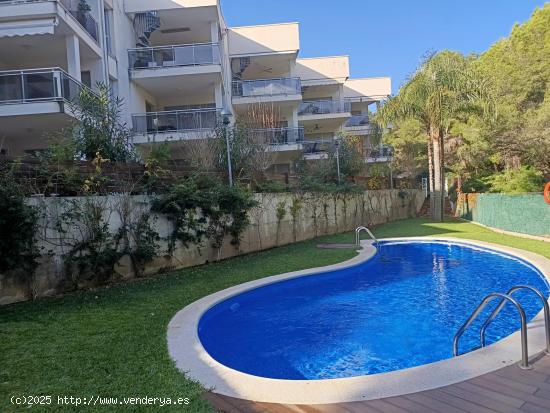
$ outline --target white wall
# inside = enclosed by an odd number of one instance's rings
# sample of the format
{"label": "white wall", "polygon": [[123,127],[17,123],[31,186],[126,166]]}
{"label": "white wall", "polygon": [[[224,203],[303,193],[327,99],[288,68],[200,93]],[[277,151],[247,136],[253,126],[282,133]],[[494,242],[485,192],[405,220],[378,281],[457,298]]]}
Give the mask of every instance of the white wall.
{"label": "white wall", "polygon": [[299,27],[298,23],[288,23],[284,24],[264,25],[255,26],[235,27],[229,29],[229,51],[230,55],[247,55],[264,54],[281,53],[285,52],[290,53],[294,53],[298,51],[300,47],[299,36]]}

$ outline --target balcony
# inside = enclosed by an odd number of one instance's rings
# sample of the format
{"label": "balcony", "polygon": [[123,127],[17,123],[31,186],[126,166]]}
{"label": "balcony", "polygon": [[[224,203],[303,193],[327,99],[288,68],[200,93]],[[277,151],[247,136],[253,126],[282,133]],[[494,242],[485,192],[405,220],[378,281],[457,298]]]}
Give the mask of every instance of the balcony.
{"label": "balcony", "polygon": [[219,45],[215,43],[201,43],[200,44],[174,45],[132,49],[128,50],[130,72],[132,81],[139,85],[154,96],[175,94],[175,92],[186,93],[184,89],[189,88],[196,90],[212,87],[211,85],[222,82],[222,71],[220,61]]}
{"label": "balcony", "polygon": [[301,83],[299,78],[275,78],[271,79],[245,80],[232,82],[233,101],[235,104],[244,103],[255,103],[261,101],[301,101]]}
{"label": "balcony", "polygon": [[174,111],[152,112],[132,115],[132,120],[135,144],[159,141],[176,140],[202,139],[215,137],[215,129],[217,125],[221,110],[213,108],[211,109],[179,110]]}
{"label": "balcony", "polygon": [[300,104],[298,112],[299,116],[319,115],[334,114],[349,113],[351,110],[351,105],[349,101],[317,100],[319,101],[304,101]]}
{"label": "balcony", "polygon": [[304,139],[304,128],[293,128],[285,127],[283,128],[253,129],[250,132],[251,136],[254,141],[262,144],[272,146],[271,150],[276,151],[297,150],[301,148],[300,146]]}
{"label": "balcony", "polygon": [[316,133],[332,133],[336,130],[340,129],[351,115],[351,106],[349,101],[343,100],[313,100],[311,101],[303,101],[300,105],[298,111],[298,118],[300,125],[305,127],[308,130],[315,129]]}
{"label": "balcony", "polygon": [[316,138],[314,139],[308,139],[304,141],[303,146],[304,149],[303,154],[303,158],[306,160],[311,160],[328,159],[330,154],[334,149],[334,138]]}
{"label": "balcony", "polygon": [[193,66],[220,65],[220,58],[219,45],[216,43],[200,43],[202,44],[180,45],[162,46],[146,48],[137,48],[128,50],[130,69],[134,70],[141,69],[155,69],[171,67]]}
{"label": "balcony", "polygon": [[347,121],[345,126],[347,131],[355,135],[367,135],[373,133],[374,129],[370,121],[369,115],[365,114],[363,115],[354,115]]}
{"label": "balcony", "polygon": [[86,87],[66,73],[63,69],[57,68],[51,68],[47,69],[37,69],[10,71],[0,71],[0,105],[54,101],[72,101],[78,97],[82,89]]}
{"label": "balcony", "polygon": [[89,11],[83,10],[79,10],[79,6],[80,0],[58,0],[63,6],[77,21],[96,42],[98,42],[99,36],[98,37],[99,29],[98,24]]}
{"label": "balcony", "polygon": [[14,156],[22,155],[28,149],[43,149],[51,142],[43,136],[52,136],[71,125],[74,121],[74,116],[70,105],[65,104],[76,100],[85,86],[70,76],[60,68],[50,68],[46,69],[40,69],[9,71],[0,71],[0,130],[4,140],[3,146]]}
{"label": "balcony", "polygon": [[382,163],[391,162],[393,159],[393,146],[383,144],[378,147],[371,149],[367,150],[367,155],[365,158],[365,163]]}
{"label": "balcony", "polygon": [[[7,23],[0,31],[0,36],[8,36],[55,35],[63,38],[69,33],[76,33],[84,42],[84,46],[88,46],[95,55],[101,56],[101,51],[99,47],[99,39],[100,33],[98,23],[89,11],[80,6],[82,0],[0,0],[0,19],[3,23]],[[50,42],[56,38],[47,38]]]}

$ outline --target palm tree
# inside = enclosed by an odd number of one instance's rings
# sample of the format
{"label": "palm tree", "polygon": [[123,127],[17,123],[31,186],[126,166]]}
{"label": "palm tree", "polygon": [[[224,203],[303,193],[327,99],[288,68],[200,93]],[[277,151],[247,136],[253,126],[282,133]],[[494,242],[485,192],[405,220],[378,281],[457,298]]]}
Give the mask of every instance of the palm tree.
{"label": "palm tree", "polygon": [[428,140],[428,152],[432,218],[437,221],[443,221],[444,191],[444,137],[447,136],[452,123],[472,115],[491,114],[493,108],[489,85],[474,68],[471,60],[456,52],[444,51],[428,57],[410,78],[395,97],[390,98],[378,112],[376,119],[382,126],[408,119],[416,119],[420,122]]}

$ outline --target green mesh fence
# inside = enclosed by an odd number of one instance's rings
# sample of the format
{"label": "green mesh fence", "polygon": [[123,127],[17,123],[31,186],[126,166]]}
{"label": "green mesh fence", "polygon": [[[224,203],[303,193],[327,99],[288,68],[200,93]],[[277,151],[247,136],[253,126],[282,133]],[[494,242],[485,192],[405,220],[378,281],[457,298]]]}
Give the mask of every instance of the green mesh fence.
{"label": "green mesh fence", "polygon": [[458,202],[457,209],[457,215],[465,219],[473,221],[493,228],[532,235],[550,237],[550,205],[545,202],[542,194],[507,195],[505,194],[462,194]]}

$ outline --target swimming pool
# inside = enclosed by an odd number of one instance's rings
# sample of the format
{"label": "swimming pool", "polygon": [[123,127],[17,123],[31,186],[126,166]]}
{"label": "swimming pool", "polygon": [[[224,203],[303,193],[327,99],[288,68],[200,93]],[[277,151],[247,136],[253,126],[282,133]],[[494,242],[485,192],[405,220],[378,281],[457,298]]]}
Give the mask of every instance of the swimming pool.
{"label": "swimming pool", "polygon": [[[204,313],[198,323],[198,337],[203,347],[214,360],[234,370],[261,377],[291,380],[319,380],[371,375],[423,365],[452,357],[452,339],[457,330],[484,296],[494,291],[505,292],[513,285],[526,284],[539,288],[547,297],[549,290],[545,277],[532,265],[516,257],[484,248],[448,241],[391,241],[382,243],[381,250],[369,260],[354,266],[282,281],[246,291],[217,303]],[[489,345],[519,329],[519,321],[514,309],[508,306],[486,331]],[[528,318],[532,318],[542,309],[539,301],[529,293],[518,292],[516,296],[525,308]],[[463,336],[460,349],[463,353],[478,345],[478,322]]]}

